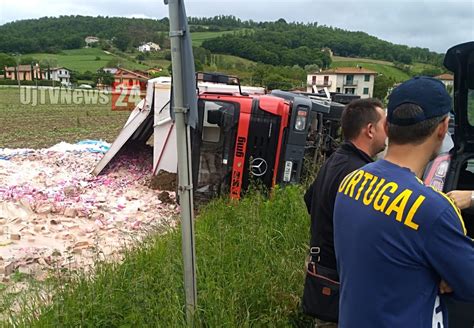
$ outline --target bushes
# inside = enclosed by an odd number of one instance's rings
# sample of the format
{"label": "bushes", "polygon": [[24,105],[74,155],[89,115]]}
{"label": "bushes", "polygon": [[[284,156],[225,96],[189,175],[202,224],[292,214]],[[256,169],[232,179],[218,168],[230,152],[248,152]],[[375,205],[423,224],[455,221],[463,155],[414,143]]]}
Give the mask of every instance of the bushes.
{"label": "bushes", "polygon": [[[42,86],[53,86],[53,81],[49,80],[37,80],[35,81],[21,80],[20,83],[21,86],[37,86],[35,85]],[[1,80],[0,78],[0,85],[18,85],[18,81],[16,80]],[[59,86],[61,82],[57,81],[54,81],[54,85]]]}

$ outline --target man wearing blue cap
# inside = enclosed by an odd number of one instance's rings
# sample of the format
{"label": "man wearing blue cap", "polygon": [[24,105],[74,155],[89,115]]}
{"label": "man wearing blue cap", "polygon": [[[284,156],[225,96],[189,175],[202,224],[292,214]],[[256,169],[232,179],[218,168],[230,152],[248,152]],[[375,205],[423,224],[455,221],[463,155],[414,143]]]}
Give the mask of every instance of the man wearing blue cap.
{"label": "man wearing blue cap", "polygon": [[447,327],[448,317],[439,295],[451,291],[459,300],[474,302],[474,242],[467,236],[463,221],[458,209],[447,196],[423,184],[420,178],[427,163],[437,155],[448,128],[451,99],[441,81],[426,77],[416,77],[402,84],[393,91],[389,98],[386,129],[389,141],[386,158],[367,165],[345,177],[339,186],[334,213],[334,233],[336,258],[341,284],[339,327],[438,327]]}

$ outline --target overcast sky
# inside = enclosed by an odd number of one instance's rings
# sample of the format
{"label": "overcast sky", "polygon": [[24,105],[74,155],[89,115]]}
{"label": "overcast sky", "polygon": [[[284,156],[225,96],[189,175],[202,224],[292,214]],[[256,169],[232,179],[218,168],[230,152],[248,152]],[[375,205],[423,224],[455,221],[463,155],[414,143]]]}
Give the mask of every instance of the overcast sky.
{"label": "overcast sky", "polygon": [[[362,31],[394,43],[427,48],[443,53],[451,46],[462,42],[474,40],[474,0],[400,0],[396,1],[390,0],[286,0],[185,0],[188,16],[208,17],[223,14],[236,16],[244,20],[251,19],[257,21],[271,21],[283,18],[287,21],[314,22],[350,30]],[[115,16],[150,18],[161,18],[167,16],[168,10],[161,0],[13,0],[0,0],[0,25],[11,21],[38,17],[66,15]]]}

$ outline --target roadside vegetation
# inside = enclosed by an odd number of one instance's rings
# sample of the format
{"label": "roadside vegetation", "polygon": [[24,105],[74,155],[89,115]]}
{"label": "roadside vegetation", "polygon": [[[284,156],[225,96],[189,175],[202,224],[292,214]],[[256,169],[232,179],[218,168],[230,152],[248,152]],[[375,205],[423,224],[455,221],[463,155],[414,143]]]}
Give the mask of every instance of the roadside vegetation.
{"label": "roadside vegetation", "polygon": [[[300,186],[274,190],[269,198],[254,190],[239,202],[223,199],[217,199],[200,209],[195,223],[197,268],[198,302],[196,321],[198,327],[235,327],[268,326],[276,327],[303,326],[310,322],[300,313],[299,305],[304,279],[304,262],[309,232],[309,223],[302,197],[303,190]],[[23,311],[10,317],[10,324],[23,327],[185,327],[183,276],[181,252],[181,235],[179,230],[152,237],[139,247],[128,250],[122,263],[98,263],[95,275],[75,274],[66,274],[56,281],[56,291],[50,304],[39,304],[34,311],[26,306],[20,307]]]}

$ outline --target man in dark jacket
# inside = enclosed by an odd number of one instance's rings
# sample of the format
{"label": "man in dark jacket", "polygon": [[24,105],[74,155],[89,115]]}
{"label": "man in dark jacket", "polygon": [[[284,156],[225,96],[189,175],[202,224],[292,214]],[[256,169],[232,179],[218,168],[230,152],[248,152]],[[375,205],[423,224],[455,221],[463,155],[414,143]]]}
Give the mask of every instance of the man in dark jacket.
{"label": "man in dark jacket", "polygon": [[[338,291],[330,288],[337,289],[338,276],[336,270],[336,260],[334,248],[333,229],[333,216],[334,204],[338,186],[346,175],[372,161],[372,157],[384,150],[386,139],[384,127],[386,116],[380,101],[373,99],[362,99],[353,101],[344,109],[341,120],[342,131],[345,141],[326,161],[321,167],[317,177],[304,196],[305,203],[311,218],[311,237],[310,244],[312,256],[308,265],[303,301],[303,311],[317,318],[321,326],[328,327],[320,321],[337,322]],[[322,276],[329,279],[335,283],[328,289],[321,288],[320,283],[314,281]]]}

